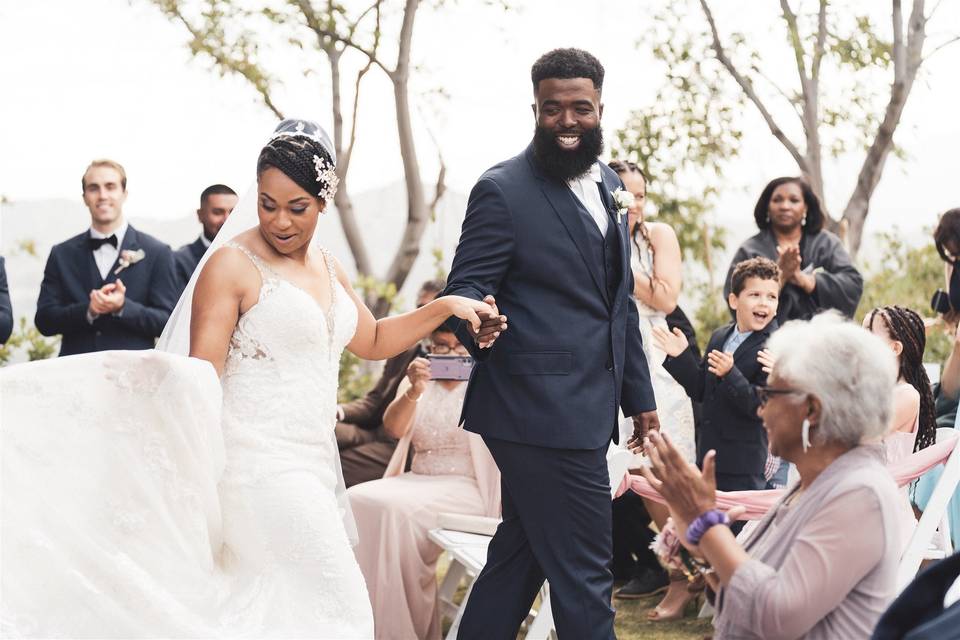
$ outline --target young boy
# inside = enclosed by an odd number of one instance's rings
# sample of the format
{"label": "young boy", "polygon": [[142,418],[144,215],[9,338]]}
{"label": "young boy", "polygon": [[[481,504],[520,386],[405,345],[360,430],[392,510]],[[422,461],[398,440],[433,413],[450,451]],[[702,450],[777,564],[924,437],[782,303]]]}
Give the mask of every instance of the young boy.
{"label": "young boy", "polygon": [[732,276],[732,289],[728,301],[736,316],[736,321],[713,332],[705,352],[705,357],[698,363],[682,333],[655,328],[653,334],[656,345],[668,355],[663,366],[684,388],[691,399],[703,403],[703,418],[697,450],[697,464],[701,465],[707,450],[716,449],[716,480],[718,489],[728,491],[765,489],[764,469],[768,453],[767,435],[757,412],[759,402],[754,385],[765,385],[767,375],[757,357],[770,335],[777,327],[776,315],[780,288],[778,265],[767,258],[757,257],[737,263]]}

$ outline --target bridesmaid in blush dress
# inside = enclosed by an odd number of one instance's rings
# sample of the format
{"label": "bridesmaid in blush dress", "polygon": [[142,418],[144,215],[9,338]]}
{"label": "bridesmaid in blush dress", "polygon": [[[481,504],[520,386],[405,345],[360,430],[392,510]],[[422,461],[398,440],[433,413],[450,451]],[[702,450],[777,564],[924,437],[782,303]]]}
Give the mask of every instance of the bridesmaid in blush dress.
{"label": "bridesmaid in blush dress", "polygon": [[[467,384],[461,380],[431,380],[429,360],[417,357],[408,367],[407,378],[401,383],[397,395],[384,414],[385,430],[400,441],[382,479],[352,486],[347,493],[358,528],[359,543],[355,550],[374,609],[375,637],[379,640],[440,639],[441,633],[437,602],[437,560],[443,550],[428,539],[428,531],[438,526],[438,514],[446,512],[499,518],[500,504],[499,473],[481,438],[458,427]],[[429,353],[469,355],[453,333],[441,329],[433,332]],[[413,455],[409,473],[403,470],[412,445]]]}
{"label": "bridesmaid in blush dress", "polygon": [[[646,194],[646,179],[641,169],[633,162],[613,160],[608,164],[618,174],[627,190],[634,195],[635,201],[628,211],[631,236],[631,267],[634,279],[633,299],[637,307],[644,349],[656,400],[661,432],[669,435],[674,445],[688,462],[694,462],[696,454],[694,415],[691,402],[684,389],[662,366],[666,355],[655,346],[652,336],[652,326],[668,329],[666,316],[676,309],[682,283],[682,254],[676,234],[669,225],[662,223],[648,223],[642,218]],[[649,615],[651,620],[667,620],[681,617],[687,604],[694,594],[689,590],[686,577],[677,573],[671,575],[670,585],[663,599]],[[666,507],[644,498],[647,511],[660,530],[665,525],[668,515]]]}
{"label": "bridesmaid in blush dress", "polygon": [[[881,441],[887,464],[899,461],[935,442],[936,432],[934,401],[928,377],[922,363],[925,346],[925,330],[922,318],[911,309],[898,306],[885,306],[873,309],[864,317],[863,326],[889,344],[897,358],[899,369],[898,381],[893,394],[893,419],[891,427]],[[902,530],[902,544],[907,545],[916,523],[916,519],[910,500],[908,486],[901,489],[900,519]]]}

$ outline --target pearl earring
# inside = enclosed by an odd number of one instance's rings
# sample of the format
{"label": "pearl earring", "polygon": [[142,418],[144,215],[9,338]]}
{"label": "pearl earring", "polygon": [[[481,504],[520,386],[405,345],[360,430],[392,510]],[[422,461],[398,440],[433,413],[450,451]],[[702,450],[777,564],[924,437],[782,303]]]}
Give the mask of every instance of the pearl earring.
{"label": "pearl earring", "polygon": [[805,227],[807,219],[806,216],[803,216],[801,221],[801,225]]}

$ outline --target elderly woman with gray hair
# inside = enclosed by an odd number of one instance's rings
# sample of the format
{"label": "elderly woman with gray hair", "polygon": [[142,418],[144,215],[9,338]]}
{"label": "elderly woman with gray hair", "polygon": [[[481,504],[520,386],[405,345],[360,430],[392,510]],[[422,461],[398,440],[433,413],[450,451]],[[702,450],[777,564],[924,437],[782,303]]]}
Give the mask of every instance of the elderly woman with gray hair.
{"label": "elderly woman with gray hair", "polygon": [[678,534],[695,557],[705,559],[712,568],[717,591],[716,639],[747,638],[868,638],[880,616],[894,596],[900,532],[897,522],[898,489],[883,463],[880,445],[867,442],[880,440],[892,418],[891,400],[898,370],[892,353],[880,339],[834,314],[822,314],[808,322],[794,321],[781,328],[767,343],[776,363],[765,387],[760,389],[760,414],[768,434],[771,452],[795,464],[801,477],[770,510],[741,545],[728,528],[728,514],[716,510],[714,472],[715,452],[707,452],[701,472],[684,460],[667,438],[653,432],[645,445],[652,464],[643,474],[667,501]]}

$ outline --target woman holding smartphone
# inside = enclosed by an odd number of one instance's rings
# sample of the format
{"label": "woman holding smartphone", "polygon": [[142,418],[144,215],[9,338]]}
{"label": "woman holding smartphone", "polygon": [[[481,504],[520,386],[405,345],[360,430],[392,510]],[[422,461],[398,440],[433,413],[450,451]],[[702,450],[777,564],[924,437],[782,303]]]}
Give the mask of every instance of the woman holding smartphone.
{"label": "woman holding smartphone", "polygon": [[[360,535],[356,554],[367,584],[373,607],[377,640],[414,638],[439,639],[441,634],[436,595],[436,563],[442,550],[428,539],[429,530],[438,526],[438,515],[443,512],[498,517],[500,508],[499,473],[481,438],[458,427],[467,384],[464,380],[432,377],[430,358],[413,359],[394,399],[385,412],[383,420],[386,432],[400,441],[382,479],[353,486],[347,492]],[[427,348],[428,356],[469,356],[454,334],[441,327],[432,334]],[[403,472],[412,445],[413,453],[409,471]]]}

